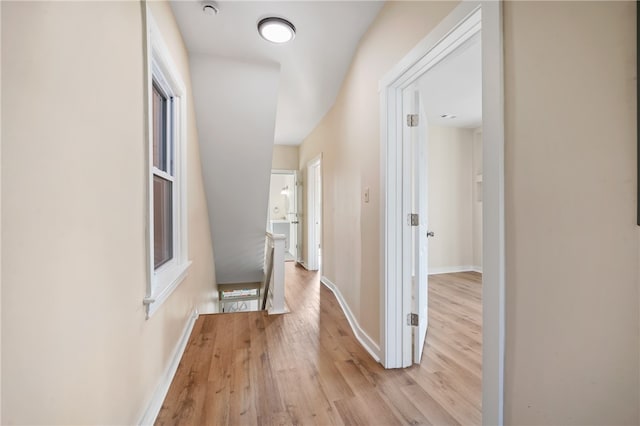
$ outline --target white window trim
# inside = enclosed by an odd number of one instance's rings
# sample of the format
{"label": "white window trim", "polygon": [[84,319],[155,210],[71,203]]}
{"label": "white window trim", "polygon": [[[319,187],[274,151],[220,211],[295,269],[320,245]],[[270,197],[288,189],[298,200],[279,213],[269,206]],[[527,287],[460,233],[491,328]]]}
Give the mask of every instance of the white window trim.
{"label": "white window trim", "polygon": [[[146,58],[147,110],[147,165],[146,169],[147,189],[147,243],[148,275],[145,298],[143,302],[146,307],[146,317],[150,318],[186,277],[191,263],[188,259],[188,248],[186,172],[186,145],[187,141],[186,118],[187,93],[183,82],[172,60],[158,27],[149,10],[146,8],[147,37],[146,41],[147,53]],[[172,196],[173,200],[173,258],[161,266],[156,270],[154,266],[153,242],[153,171],[159,172],[153,165],[153,122],[151,118],[153,93],[152,84],[154,79],[161,88],[169,93],[173,99],[171,107],[174,111],[174,118],[169,127],[174,143],[174,169],[173,173],[175,177]]]}

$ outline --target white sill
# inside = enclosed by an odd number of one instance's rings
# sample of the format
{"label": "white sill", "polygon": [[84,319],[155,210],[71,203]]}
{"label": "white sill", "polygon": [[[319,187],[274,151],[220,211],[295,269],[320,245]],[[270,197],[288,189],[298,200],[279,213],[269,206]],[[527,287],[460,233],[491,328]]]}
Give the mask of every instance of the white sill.
{"label": "white sill", "polygon": [[171,278],[169,284],[167,285],[157,293],[151,295],[144,298],[143,302],[146,307],[146,318],[149,319],[162,305],[179,285],[188,275],[188,271],[191,265],[192,261],[188,261],[173,268],[171,272]]}

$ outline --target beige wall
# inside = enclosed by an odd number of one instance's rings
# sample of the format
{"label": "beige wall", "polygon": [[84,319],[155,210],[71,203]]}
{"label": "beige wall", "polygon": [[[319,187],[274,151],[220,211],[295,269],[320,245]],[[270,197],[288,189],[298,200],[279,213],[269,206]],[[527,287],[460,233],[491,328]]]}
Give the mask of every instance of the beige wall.
{"label": "beige wall", "polygon": [[[2,238],[2,174],[0,169],[0,425],[2,422],[2,368],[2,294],[2,246],[1,242]],[[0,101],[0,166],[2,162],[1,154],[2,150],[2,102]],[[0,63],[1,65],[2,55],[1,49],[2,43],[2,7],[0,7]],[[2,68],[0,65],[0,100],[2,99]]]}
{"label": "beige wall", "polygon": [[[2,422],[2,357],[2,246],[1,242],[2,238],[2,174],[0,169],[0,425]],[[2,163],[2,159],[1,155],[2,151],[2,102],[0,101],[0,166]],[[0,64],[2,60],[2,54],[1,50],[2,42],[2,7],[0,7]],[[2,68],[0,65],[0,100],[2,99]]]}
{"label": "beige wall", "polygon": [[507,424],[638,424],[638,228],[636,222],[636,70],[635,3],[608,2],[544,3],[513,2],[505,5],[505,17],[506,209],[507,292],[505,418]]}
{"label": "beige wall", "polygon": [[469,270],[473,265],[473,185],[472,178],[473,156],[473,130],[459,128],[435,126],[429,125],[428,130],[428,228],[435,233],[435,237],[429,239],[429,250],[428,255],[429,273],[449,272],[453,270]]}
{"label": "beige wall", "polygon": [[[631,2],[510,2],[505,5],[504,22],[505,51],[506,177],[506,331],[505,424],[638,424],[639,347],[638,284],[639,235],[636,223],[636,128],[635,5]],[[375,340],[379,340],[379,125],[378,80],[450,11],[456,3],[387,3],[361,42],[334,106],[300,148],[300,167],[316,155],[323,152],[324,224],[324,275],[337,284],[361,326]],[[371,202],[364,205],[361,195],[364,187],[371,188]]]}
{"label": "beige wall", "polygon": [[279,170],[298,170],[299,160],[299,146],[273,145],[272,164],[272,169]]}
{"label": "beige wall", "polygon": [[[456,6],[455,2],[388,2],[360,42],[340,92],[333,107],[300,147],[300,169],[305,168],[308,161],[322,152],[323,194],[323,274],[338,287],[363,330],[377,343],[380,339],[380,292],[379,269],[380,265],[379,134],[379,104],[378,81],[445,16]],[[363,203],[363,190],[370,188],[370,203]],[[306,246],[302,254],[306,260]],[[309,181],[304,175],[303,182]],[[306,225],[304,238],[306,242]]]}
{"label": "beige wall", "polygon": [[[145,321],[146,243],[145,170],[146,146],[144,121],[143,26],[139,2],[2,2],[2,142],[2,224],[3,282],[2,313],[2,424],[133,424],[139,420],[166,367],[180,335],[193,309],[209,310],[214,281],[211,244],[201,179],[197,137],[192,113],[188,125],[189,258],[194,262],[185,281],[151,319]],[[189,91],[190,87],[187,57],[168,4],[152,2],[151,8]]]}
{"label": "beige wall", "polygon": [[473,247],[473,266],[478,271],[482,271],[482,206],[483,176],[482,145],[482,129],[478,128],[473,131],[473,160],[472,183],[473,188],[472,193],[472,217]]}

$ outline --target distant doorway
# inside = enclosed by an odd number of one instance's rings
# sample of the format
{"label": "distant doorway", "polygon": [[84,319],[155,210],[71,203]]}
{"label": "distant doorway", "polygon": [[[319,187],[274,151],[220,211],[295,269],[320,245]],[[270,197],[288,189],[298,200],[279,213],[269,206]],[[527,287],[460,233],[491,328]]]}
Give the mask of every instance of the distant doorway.
{"label": "distant doorway", "polygon": [[322,184],[321,155],[307,163],[307,236],[307,258],[306,267],[310,270],[320,270],[322,262]]}
{"label": "distant doorway", "polygon": [[299,208],[299,179],[298,172],[294,170],[272,170],[269,195],[269,206],[267,226],[267,231],[285,236],[285,261],[295,261],[300,259],[301,255],[301,237],[302,237]]}

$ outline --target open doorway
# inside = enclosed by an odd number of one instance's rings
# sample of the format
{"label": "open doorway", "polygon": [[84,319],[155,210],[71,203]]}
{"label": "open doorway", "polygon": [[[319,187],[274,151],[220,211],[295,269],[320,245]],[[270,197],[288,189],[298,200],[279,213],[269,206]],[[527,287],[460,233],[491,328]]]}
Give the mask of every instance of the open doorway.
{"label": "open doorway", "polygon": [[307,165],[307,210],[307,258],[306,267],[310,270],[320,270],[322,263],[322,176],[321,155],[311,160]]}
{"label": "open doorway", "polygon": [[[504,354],[504,277],[505,263],[504,240],[504,133],[501,8],[500,2],[481,1],[461,3],[380,81],[381,104],[382,208],[381,232],[383,241],[381,256],[382,362],[388,368],[412,366],[423,330],[419,318],[415,321],[413,310],[426,311],[428,289],[427,232],[439,233],[429,229],[428,216],[413,217],[415,206],[421,207],[424,216],[427,203],[416,202],[411,198],[424,193],[412,191],[413,182],[425,188],[426,181],[415,180],[412,169],[417,158],[410,152],[413,141],[422,139],[413,135],[420,119],[420,96],[416,96],[421,77],[475,37],[479,37],[481,48],[482,114],[482,177],[472,177],[471,185],[481,193],[482,271],[481,312],[478,316],[482,321],[481,356],[482,419],[485,424],[502,424],[504,394],[503,389]],[[456,112],[442,111],[443,118]],[[417,147],[427,151],[425,142]],[[417,324],[421,327],[419,332],[413,332]],[[426,325],[428,314],[423,320]]]}
{"label": "open doorway", "polygon": [[[456,331],[466,336],[463,344],[471,345],[476,355],[473,364],[481,365],[481,319],[482,175],[482,77],[481,32],[478,31],[420,77],[412,88],[416,93],[414,110],[419,112],[417,126],[413,133],[419,140],[414,142],[412,168],[412,211],[420,211],[422,226],[413,228],[413,310],[426,319],[414,328],[413,363],[420,363],[425,339],[426,326],[434,318],[438,325],[455,320],[456,315],[469,320]],[[436,299],[432,302],[435,312],[428,309],[429,297],[433,293]],[[425,304],[418,297],[427,298]],[[459,292],[449,291],[459,287]]]}
{"label": "open doorway", "polygon": [[267,227],[267,231],[285,236],[285,261],[296,261],[301,257],[300,242],[302,235],[299,217],[299,185],[298,172],[293,170],[272,170],[271,176],[269,196],[269,205]]}
{"label": "open doorway", "polygon": [[[460,328],[459,333],[467,334],[479,357],[474,364],[481,365],[481,321],[474,304],[477,300],[457,300],[456,296],[464,293],[451,294],[440,291],[434,314],[429,308],[429,297],[432,291],[430,278],[436,274],[445,274],[449,286],[467,281],[467,277],[458,273],[476,271],[481,268],[480,253],[474,253],[474,248],[483,243],[474,240],[481,236],[481,225],[477,219],[481,214],[481,199],[474,192],[477,183],[481,184],[481,155],[474,160],[474,135],[481,134],[482,118],[481,30],[477,28],[424,72],[402,91],[403,113],[407,119],[402,131],[404,180],[402,195],[404,213],[407,217],[407,226],[402,228],[403,246],[403,283],[409,283],[409,295],[405,294],[402,311],[407,312],[409,325],[403,329],[402,365],[420,364],[427,336],[428,326],[433,314],[440,325],[456,321],[456,314],[475,319],[467,324],[469,329]],[[475,288],[467,288],[479,297],[482,291],[478,283]],[[453,305],[459,306],[455,314],[449,308]],[[460,307],[470,305],[469,312]],[[481,283],[481,276],[476,276],[476,282]]]}

